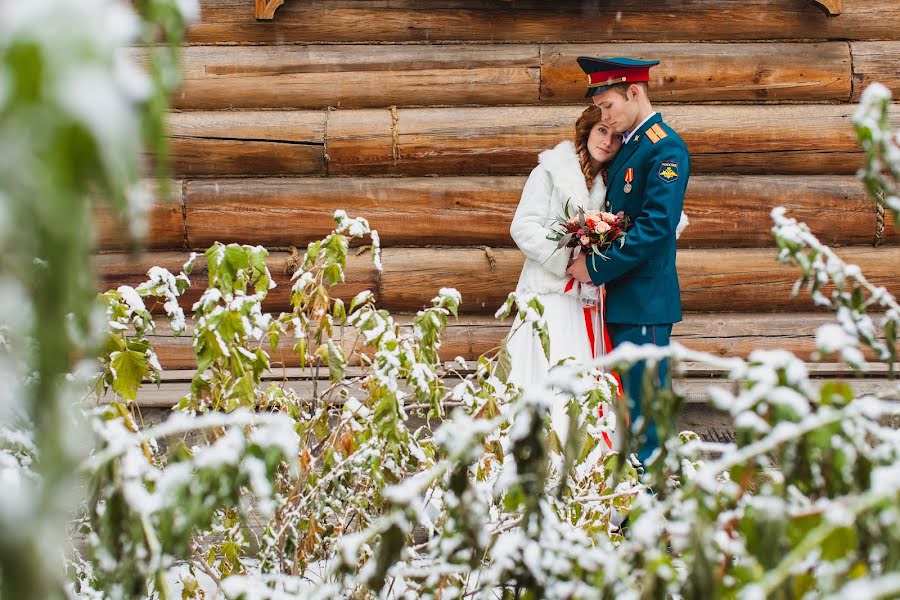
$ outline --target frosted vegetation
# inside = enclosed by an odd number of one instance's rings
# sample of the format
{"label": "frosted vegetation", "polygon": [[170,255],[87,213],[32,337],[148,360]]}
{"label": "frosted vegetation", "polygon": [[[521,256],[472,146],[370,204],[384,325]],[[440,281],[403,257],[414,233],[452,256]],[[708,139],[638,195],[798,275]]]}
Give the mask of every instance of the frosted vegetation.
{"label": "frosted vegetation", "polygon": [[[0,147],[16,149],[0,155],[1,239],[5,253],[0,300],[2,392],[0,409],[0,596],[12,598],[340,598],[553,598],[895,596],[900,593],[900,441],[896,384],[879,394],[856,397],[845,382],[813,385],[803,359],[784,351],[756,351],[748,359],[722,358],[681,348],[622,347],[590,367],[560,364],[545,389],[520,390],[507,383],[508,357],[501,347],[472,364],[439,358],[441,334],[464,300],[455,289],[438,289],[430,305],[403,327],[365,291],[344,302],[336,296],[351,245],[365,244],[380,269],[378,237],[365,220],[337,211],[333,233],[306,248],[292,281],[290,313],[268,314],[260,306],[274,286],[264,248],[218,243],[205,252],[206,277],[191,276],[195,255],[177,275],[154,266],[143,285],[118,287],[94,298],[86,229],[98,194],[139,233],[145,194],[136,192],[141,130],[160,148],[165,92],[178,82],[171,52],[162,45],[150,78],[142,77],[116,51],[141,38],[175,42],[196,7],[185,2],[139,2],[140,16],[102,1],[69,0],[0,6],[0,84]],[[821,243],[781,208],[772,212],[780,260],[798,266],[797,292],[834,311],[836,319],[817,335],[818,357],[863,371],[896,361],[897,300]],[[728,370],[733,385],[709,388],[708,402],[734,417],[736,442],[714,445],[671,426],[685,399],[646,384],[643,413],[657,420],[663,448],[643,466],[628,458],[642,434],[643,421],[626,426],[623,405],[613,401],[608,370],[668,357],[674,364],[699,360]],[[165,421],[144,427],[136,399],[141,387],[159,380],[161,368],[150,341],[160,318],[182,332],[187,321],[178,299],[192,286],[202,292],[193,307],[191,340],[198,366],[188,391]],[[888,90],[871,86],[854,121],[869,160],[862,179],[890,218],[897,220],[898,140],[887,128]],[[302,366],[328,375],[302,388],[263,380],[279,341],[287,341]],[[548,339],[539,301],[511,295],[497,317],[518,315],[536,335]],[[569,431],[561,437],[548,426],[552,402],[568,405]],[[102,112],[119,118],[114,129],[95,114],[94,93],[100,93]],[[603,435],[616,431],[622,451],[604,453]]]}

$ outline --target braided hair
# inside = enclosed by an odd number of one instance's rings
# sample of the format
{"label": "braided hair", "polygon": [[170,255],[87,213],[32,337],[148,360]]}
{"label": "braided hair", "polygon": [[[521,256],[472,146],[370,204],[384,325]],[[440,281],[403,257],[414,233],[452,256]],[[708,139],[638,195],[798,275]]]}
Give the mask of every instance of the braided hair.
{"label": "braided hair", "polygon": [[[601,119],[602,115],[600,107],[592,105],[586,108],[575,123],[575,147],[588,190],[592,190],[597,173],[591,165],[591,157],[587,147],[587,143],[591,130]],[[607,182],[608,172],[607,165],[601,165],[600,172],[605,185]]]}

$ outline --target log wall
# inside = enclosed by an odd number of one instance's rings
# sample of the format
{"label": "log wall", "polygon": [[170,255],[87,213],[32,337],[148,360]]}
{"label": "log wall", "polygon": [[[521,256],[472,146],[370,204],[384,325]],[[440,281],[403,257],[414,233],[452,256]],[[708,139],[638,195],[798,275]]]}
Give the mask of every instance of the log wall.
{"label": "log wall", "polygon": [[[445,353],[473,358],[497,343],[508,328],[489,317],[515,285],[522,259],[508,234],[523,183],[539,152],[570,136],[583,105],[583,77],[573,58],[582,54],[661,59],[649,83],[655,106],[687,142],[694,167],[684,206],[692,222],[680,241],[678,262],[686,316],[674,337],[697,349],[745,355],[754,347],[786,347],[807,356],[813,350],[815,327],[827,317],[804,298],[789,295],[796,271],[775,262],[769,212],[780,204],[891,292],[900,294],[900,234],[889,224],[875,249],[876,211],[854,175],[863,162],[850,123],[864,86],[879,80],[900,97],[900,4],[895,0],[843,0],[841,16],[828,17],[807,0],[673,0],[606,3],[482,0],[287,0],[271,21],[257,21],[247,0],[202,0],[202,20],[191,28],[184,51],[184,87],[175,95],[170,124],[173,165],[171,196],[151,211],[147,255],[129,255],[130,242],[110,215],[98,212],[98,265],[102,288],[140,281],[151,264],[177,269],[190,250],[202,250],[215,241],[261,244],[272,249],[271,265],[278,284],[267,304],[272,311],[287,308],[289,249],[328,234],[336,208],[367,218],[382,236],[384,272],[377,272],[366,254],[351,257],[343,297],[371,287],[382,306],[400,313],[420,310],[443,285],[461,290],[465,317],[448,331]],[[166,368],[191,368],[189,343],[161,333],[161,360]],[[192,277],[198,288],[205,282],[202,260]],[[186,308],[198,297],[196,289],[185,296]]]}

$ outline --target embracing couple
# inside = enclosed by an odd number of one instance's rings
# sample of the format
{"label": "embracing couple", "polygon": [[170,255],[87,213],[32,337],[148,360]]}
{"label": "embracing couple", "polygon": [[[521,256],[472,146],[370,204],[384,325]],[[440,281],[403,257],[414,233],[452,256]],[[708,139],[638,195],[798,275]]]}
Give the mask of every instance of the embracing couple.
{"label": "embracing couple", "polygon": [[[514,325],[507,343],[512,365],[510,381],[524,388],[544,382],[550,367],[568,356],[583,364],[624,342],[668,346],[673,323],[681,321],[680,291],[676,269],[676,237],[684,223],[682,209],[690,169],[689,156],[683,140],[653,109],[648,91],[649,70],[659,61],[581,57],[577,61],[589,79],[586,97],[593,101],[576,121],[574,141],[565,141],[539,155],[539,164],[528,177],[510,229],[513,239],[526,258],[515,292],[537,295],[545,310],[544,315],[550,335],[550,362],[546,360],[539,340],[529,328]],[[557,243],[559,220],[568,211],[575,214],[574,246],[587,233],[596,238],[594,230],[607,232],[615,214],[627,228],[623,238],[603,249],[601,257]],[[640,399],[646,365],[641,361],[621,375],[621,394],[629,404],[630,419],[633,424],[640,416]],[[637,457],[644,463],[658,446],[655,424],[650,423]],[[660,388],[672,385],[665,360],[650,374]],[[592,306],[591,294],[599,295],[598,306]]]}

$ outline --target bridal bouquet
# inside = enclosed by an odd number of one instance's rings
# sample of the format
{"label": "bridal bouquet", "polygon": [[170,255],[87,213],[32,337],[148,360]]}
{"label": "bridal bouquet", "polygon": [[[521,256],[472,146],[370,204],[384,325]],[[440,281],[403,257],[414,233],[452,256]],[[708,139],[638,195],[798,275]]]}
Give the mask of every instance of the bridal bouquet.
{"label": "bridal bouquet", "polygon": [[[621,246],[624,244],[627,230],[630,225],[630,219],[621,211],[617,214],[596,210],[585,211],[579,206],[572,215],[570,205],[567,201],[562,215],[557,218],[551,229],[548,239],[558,242],[557,249],[568,247],[574,248],[573,257],[584,251],[591,261],[599,257],[604,260],[608,260],[604,253],[617,243]],[[601,291],[595,286],[582,285],[580,295],[585,306],[599,304]]]}
{"label": "bridal bouquet", "polygon": [[575,257],[582,250],[592,257],[600,256],[603,260],[608,259],[603,253],[617,243],[621,246],[625,243],[626,231],[630,224],[630,219],[621,210],[618,214],[596,210],[583,211],[579,206],[574,214],[570,213],[570,205],[566,203],[563,214],[556,220],[547,238],[558,242],[557,248],[570,247],[575,248]]}

